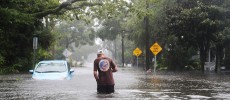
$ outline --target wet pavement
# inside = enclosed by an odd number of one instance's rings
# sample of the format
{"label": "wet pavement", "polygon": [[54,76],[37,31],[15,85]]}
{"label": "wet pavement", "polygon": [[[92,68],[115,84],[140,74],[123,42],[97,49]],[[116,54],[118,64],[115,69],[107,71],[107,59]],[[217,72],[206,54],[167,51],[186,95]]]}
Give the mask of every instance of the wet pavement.
{"label": "wet pavement", "polygon": [[70,80],[32,80],[30,74],[10,75],[0,75],[0,100],[18,100],[30,99],[40,100],[42,99],[49,100],[98,100],[104,99],[121,100],[125,99],[126,100],[151,99],[149,100],[168,99],[193,99],[197,100],[202,99],[230,99],[230,75],[203,74],[195,72],[178,73],[172,72],[159,72],[156,74],[148,73],[132,68],[120,68],[118,73],[114,73],[115,83],[115,93],[106,95],[102,94],[97,94],[96,89],[96,83],[93,76],[93,69],[91,65],[87,65],[87,67],[75,68],[74,77]]}

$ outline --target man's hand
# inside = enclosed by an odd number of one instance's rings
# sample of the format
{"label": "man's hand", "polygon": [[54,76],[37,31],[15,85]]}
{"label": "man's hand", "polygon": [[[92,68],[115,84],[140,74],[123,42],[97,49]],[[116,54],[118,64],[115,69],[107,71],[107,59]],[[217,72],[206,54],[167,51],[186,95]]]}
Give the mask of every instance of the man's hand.
{"label": "man's hand", "polygon": [[112,69],[112,72],[117,72],[118,70],[117,66],[116,65],[114,69]]}
{"label": "man's hand", "polygon": [[100,80],[99,79],[97,71],[94,71],[93,73],[96,81]]}

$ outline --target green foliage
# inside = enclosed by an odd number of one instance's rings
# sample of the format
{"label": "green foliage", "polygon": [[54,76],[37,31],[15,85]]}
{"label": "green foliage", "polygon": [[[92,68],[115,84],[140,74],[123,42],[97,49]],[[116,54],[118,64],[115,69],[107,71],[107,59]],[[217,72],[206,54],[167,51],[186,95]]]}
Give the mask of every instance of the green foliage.
{"label": "green foliage", "polygon": [[196,52],[197,50],[193,48],[188,48],[180,46],[179,39],[175,37],[177,36],[172,35],[168,35],[166,40],[168,40],[164,42],[168,43],[170,44],[166,44],[165,49],[164,49],[162,54],[163,54],[161,58],[159,56],[158,61],[160,62],[158,62],[160,66],[157,67],[160,69],[175,70],[179,71],[184,70],[189,68],[187,67],[193,67],[194,69],[198,67],[197,66],[193,66],[192,63],[194,61],[199,58],[193,59],[192,59],[195,54],[196,56]]}
{"label": "green foliage", "polygon": [[4,58],[0,53],[0,66],[1,68],[4,63],[5,62]]}
{"label": "green foliage", "polygon": [[123,0],[114,0],[116,1],[104,0],[104,1],[102,0],[102,3],[104,3],[104,5],[99,7],[94,7],[90,10],[95,11],[96,15],[95,17],[100,21],[98,21],[102,26],[97,32],[96,36],[102,39],[103,40],[115,40],[117,36],[118,35],[123,33],[127,31],[125,27],[122,27],[122,22],[124,22],[126,21],[125,17],[128,12],[128,4]]}
{"label": "green foliage", "polygon": [[[40,59],[63,58],[61,54],[64,49],[67,48],[72,50],[74,49],[73,45],[78,46],[89,44],[94,44],[94,37],[100,37],[104,40],[114,40],[121,35],[125,35],[124,37],[131,40],[131,44],[126,44],[131,46],[126,46],[127,49],[124,55],[128,58],[132,57],[132,49],[136,47],[144,48],[148,49],[150,47],[145,47],[145,32],[144,28],[146,24],[144,21],[147,16],[149,20],[150,44],[156,41],[160,43],[163,48],[161,57],[163,60],[158,64],[162,66],[166,66],[169,68],[182,69],[186,66],[193,65],[194,70],[199,65],[194,65],[193,60],[187,60],[190,58],[196,53],[195,51],[200,50],[201,58],[201,64],[205,61],[207,49],[211,47],[216,49],[218,45],[227,47],[229,44],[229,18],[228,13],[230,8],[230,4],[229,0],[148,0],[144,1],[138,0],[131,0],[132,2],[128,3],[124,0],[105,0],[75,1],[71,3],[68,0],[61,5],[58,0],[0,0],[0,7],[0,20],[0,39],[5,41],[0,41],[0,60],[1,72],[7,72],[11,71],[15,72],[30,69],[33,51],[32,46],[32,39],[34,36],[38,37],[39,43],[38,55],[36,56]],[[94,18],[97,18],[98,23],[102,25],[95,35],[92,23]],[[67,22],[58,19],[68,19]],[[85,20],[85,24],[81,21],[78,20]],[[226,58],[225,63],[227,64],[228,60]],[[170,47],[170,44],[175,47],[174,48]],[[130,41],[124,40],[128,43]],[[197,64],[198,60],[194,62]],[[175,68],[175,62],[177,65]],[[74,21],[76,19],[79,21]]]}
{"label": "green foliage", "polygon": [[[146,37],[145,28],[146,27],[145,20],[147,16],[149,20],[149,27],[148,25],[150,37],[150,44],[155,42],[157,39],[155,38],[160,36],[159,35],[163,36],[164,35],[165,25],[164,26],[165,22],[164,10],[162,9],[167,5],[163,3],[165,0],[146,0],[145,2],[138,0],[134,0],[132,5],[131,5],[128,13],[127,14],[126,22],[123,25],[123,27],[128,28],[126,29],[131,30],[130,34],[128,34],[129,39],[135,42],[136,46],[145,48],[145,44]],[[166,0],[167,1],[169,0]],[[171,0],[170,1],[171,3]]]}
{"label": "green foliage", "polygon": [[36,18],[31,14],[33,13],[41,11],[47,9],[53,5],[53,3],[49,6],[43,6],[50,2],[52,0],[43,2],[43,0],[36,1],[32,0],[23,0],[25,1],[17,0],[2,0],[0,4],[0,16],[4,16],[5,17],[0,17],[0,39],[4,40],[5,41],[0,41],[1,46],[0,47],[1,62],[1,66],[0,70],[2,70],[2,72],[19,72],[26,71],[26,73],[30,67],[31,69],[32,60],[31,60],[33,56],[31,52],[33,52],[32,44],[32,40],[35,35],[39,38],[39,48],[45,49],[48,48],[51,43],[52,39],[52,37],[49,30],[44,29],[44,25],[42,24],[42,20]]}
{"label": "green foliage", "polygon": [[201,69],[203,69],[204,63],[206,60],[207,55],[206,54],[211,45],[216,45],[215,43],[218,41],[222,41],[223,39],[222,37],[220,40],[219,36],[221,35],[220,32],[223,31],[224,27],[226,27],[225,25],[226,19],[222,16],[224,12],[222,7],[223,1],[217,3],[213,1],[207,2],[204,0],[200,0],[202,1],[189,1],[177,2],[179,6],[172,8],[168,9],[166,13],[167,13],[167,17],[168,25],[167,30],[169,34],[173,34],[174,35],[179,39],[178,42],[181,46],[189,48],[194,48],[199,50],[200,52]]}
{"label": "green foliage", "polygon": [[37,54],[39,56],[35,57],[37,58],[36,62],[38,62],[42,60],[48,60],[52,59],[52,56],[50,52],[41,48],[42,49],[38,49]]}
{"label": "green foliage", "polygon": [[[51,54],[47,52],[53,49],[51,46],[53,47],[55,43],[57,38],[55,36],[52,31],[57,19],[55,18],[68,18],[68,16],[72,17],[73,13],[68,13],[68,10],[76,11],[78,15],[80,14],[84,15],[85,12],[83,10],[87,8],[84,6],[93,6],[98,4],[91,3],[87,1],[83,2],[77,0],[73,2],[67,1],[60,4],[59,0],[1,0],[0,3],[0,39],[5,40],[0,42],[0,55],[1,55],[0,59],[0,63],[1,69],[14,69],[20,71],[23,69],[27,72],[26,68],[30,68],[33,51],[32,44],[32,40],[34,36],[38,37],[38,44],[39,52],[37,57],[47,59],[51,58]],[[82,36],[87,37],[91,37],[86,39],[86,41],[79,41],[78,44],[84,44],[88,43],[92,44],[92,41],[94,37],[92,34],[93,30],[87,32]],[[62,16],[54,16],[57,15],[61,15],[66,14]],[[89,21],[89,19],[86,19],[88,17],[84,17],[84,18]],[[77,41],[79,39],[73,39]],[[23,66],[22,68],[19,66]],[[4,66],[4,68],[1,67]]]}
{"label": "green foliage", "polygon": [[[163,50],[162,61],[159,61],[162,67],[166,66],[169,69],[175,69],[179,70],[191,68],[192,69],[202,69],[200,65],[198,65],[205,61],[206,55],[205,55],[209,47],[215,46],[217,42],[226,43],[228,39],[225,38],[229,32],[223,32],[228,25],[229,20],[225,16],[229,2],[230,1],[224,0],[219,1],[213,0],[151,0],[143,2],[144,1],[133,0],[132,4],[127,15],[126,23],[121,24],[129,30],[132,30],[132,34],[129,34],[129,38],[134,41],[137,47],[142,47],[145,45],[145,41],[142,40],[145,39],[144,22],[144,18],[147,16],[149,19],[150,37],[153,38],[150,43],[157,41],[164,47]],[[200,61],[196,59],[191,61],[191,59],[197,52],[197,50],[200,50],[201,57]],[[175,47],[170,47],[170,45]],[[200,63],[198,62],[203,61]]]}
{"label": "green foliage", "polygon": [[9,74],[23,72],[27,71],[31,68],[33,67],[29,65],[31,65],[31,62],[28,62],[29,60],[25,58],[24,59],[20,58],[16,58],[16,62],[15,60],[16,63],[10,66],[6,67],[5,64],[0,65],[0,74]]}
{"label": "green foliage", "polygon": [[67,22],[63,21],[58,25],[60,26],[55,27],[54,31],[57,33],[55,34],[57,38],[58,45],[60,45],[64,47],[65,48],[69,48],[71,44],[75,44],[75,47],[77,47],[81,45],[91,44],[91,46],[94,42],[94,38],[95,38],[93,29],[92,28],[92,24],[86,24],[84,21],[80,20],[76,20],[71,22],[65,21]]}
{"label": "green foliage", "polygon": [[97,32],[97,36],[101,38],[103,40],[107,39],[108,40],[115,40],[118,34],[121,34],[123,31],[121,27],[120,21],[121,19],[120,20],[112,19],[108,19],[101,25],[103,25],[102,28],[100,28]]}
{"label": "green foliage", "polygon": [[124,49],[125,47],[124,53],[125,63],[129,64],[127,63],[132,64],[133,56],[134,58],[133,51],[135,48],[136,48],[133,41],[131,41],[126,37],[124,40]]}
{"label": "green foliage", "polygon": [[9,74],[18,72],[17,69],[16,71],[14,67],[8,67],[4,68],[6,67],[0,69],[0,75],[3,74]]}
{"label": "green foliage", "polygon": [[224,65],[228,71],[230,68],[230,51],[229,53],[230,48],[228,46],[226,49],[226,53],[225,57],[226,57],[224,61]]}

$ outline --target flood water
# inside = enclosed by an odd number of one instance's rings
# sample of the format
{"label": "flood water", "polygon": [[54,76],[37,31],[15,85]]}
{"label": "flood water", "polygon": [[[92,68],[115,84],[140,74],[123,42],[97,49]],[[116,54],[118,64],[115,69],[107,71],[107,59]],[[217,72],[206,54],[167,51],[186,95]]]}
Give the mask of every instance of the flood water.
{"label": "flood water", "polygon": [[151,73],[147,74],[145,72],[132,68],[120,68],[118,73],[114,73],[115,83],[115,93],[111,94],[97,94],[96,89],[96,83],[93,76],[93,69],[90,65],[89,67],[75,68],[74,77],[70,80],[32,80],[30,74],[0,75],[0,99],[3,100],[9,99],[13,100],[15,99],[19,100],[30,99],[63,100],[80,100],[84,99],[88,100],[112,99],[119,100],[124,99],[128,100],[147,99],[154,99],[152,100],[161,99],[223,99],[230,99],[230,79],[229,75],[202,74],[195,72],[186,73],[166,72],[159,72],[156,74]]}

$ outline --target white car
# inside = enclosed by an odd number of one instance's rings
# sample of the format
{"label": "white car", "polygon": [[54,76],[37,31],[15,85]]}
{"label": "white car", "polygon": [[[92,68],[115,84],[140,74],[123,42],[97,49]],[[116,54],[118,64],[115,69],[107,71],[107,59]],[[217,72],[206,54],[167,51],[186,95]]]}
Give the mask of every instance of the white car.
{"label": "white car", "polygon": [[74,70],[69,68],[67,61],[63,60],[49,60],[45,61],[41,61],[37,64],[36,65],[34,69],[35,70],[31,70],[28,72],[32,73],[32,78],[38,80],[42,80],[46,79],[49,80],[62,80],[66,79],[68,80],[72,78]]}

